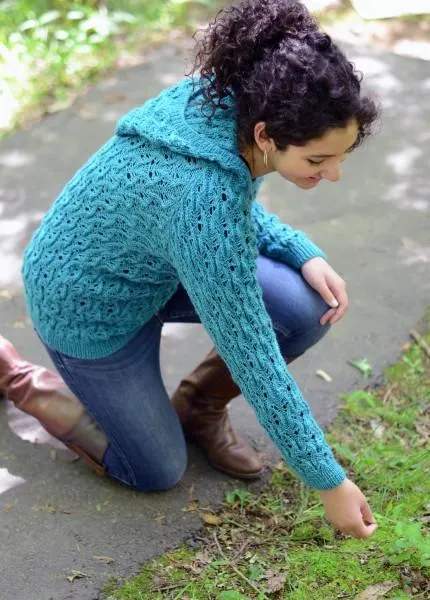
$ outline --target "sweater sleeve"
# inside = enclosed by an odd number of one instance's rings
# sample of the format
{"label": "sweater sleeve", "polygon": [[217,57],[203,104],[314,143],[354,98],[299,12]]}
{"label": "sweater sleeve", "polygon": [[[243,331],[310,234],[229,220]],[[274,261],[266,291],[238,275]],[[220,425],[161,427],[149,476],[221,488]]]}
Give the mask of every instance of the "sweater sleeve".
{"label": "sweater sleeve", "polygon": [[317,256],[327,258],[324,252],[309,239],[304,232],[299,231],[286,224],[281,223],[278,217],[272,213],[267,212],[260,203],[254,202],[252,208],[252,220],[256,234],[259,251],[263,254],[271,258],[276,259],[296,269],[300,269],[303,264],[310,259]]}
{"label": "sweater sleeve", "polygon": [[309,486],[318,489],[330,489],[340,484],[345,476],[325,440],[323,432],[313,418],[310,409],[283,360],[269,316],[266,311],[256,273],[257,244],[251,216],[251,208],[239,200],[240,196],[215,174],[201,184],[194,186],[187,199],[176,206],[170,227],[170,258],[205,327],[243,395],[253,408],[259,421],[281,452],[287,463]]}

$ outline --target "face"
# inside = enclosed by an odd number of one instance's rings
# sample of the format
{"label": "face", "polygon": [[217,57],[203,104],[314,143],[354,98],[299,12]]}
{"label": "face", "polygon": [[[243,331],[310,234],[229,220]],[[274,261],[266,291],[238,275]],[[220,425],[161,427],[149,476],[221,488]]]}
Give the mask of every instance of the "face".
{"label": "face", "polygon": [[346,127],[328,130],[323,137],[310,141],[304,146],[295,146],[291,145],[284,151],[275,150],[269,153],[269,159],[271,163],[271,167],[283,177],[303,189],[310,189],[316,186],[323,178],[336,183],[341,177],[340,164],[346,159],[348,151],[355,143],[358,133],[358,125],[354,119]]}

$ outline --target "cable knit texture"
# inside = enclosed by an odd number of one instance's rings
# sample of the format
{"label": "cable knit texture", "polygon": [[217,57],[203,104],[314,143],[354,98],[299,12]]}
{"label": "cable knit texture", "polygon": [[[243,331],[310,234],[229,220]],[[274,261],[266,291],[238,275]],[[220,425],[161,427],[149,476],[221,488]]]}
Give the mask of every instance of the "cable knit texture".
{"label": "cable knit texture", "polygon": [[24,254],[23,273],[28,307],[36,329],[48,345],[70,356],[86,359],[103,357],[121,348],[173,295],[180,280],[186,289],[202,321],[246,399],[254,409],[259,421],[279,448],[287,462],[309,486],[320,489],[336,487],[344,478],[343,470],[336,461],[281,355],[256,276],[256,258],[260,252],[298,268],[309,258],[325,255],[304,234],[282,224],[254,200],[260,180],[253,181],[238,152],[234,103],[217,112],[210,121],[200,112],[201,90],[191,79],[186,79],[126,115],[120,121],[115,134],[71,179],[44,218]]}

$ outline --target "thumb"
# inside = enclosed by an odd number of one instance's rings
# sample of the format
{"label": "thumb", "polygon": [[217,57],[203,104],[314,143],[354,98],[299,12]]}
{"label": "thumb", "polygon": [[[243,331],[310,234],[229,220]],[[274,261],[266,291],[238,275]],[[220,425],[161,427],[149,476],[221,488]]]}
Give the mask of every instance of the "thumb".
{"label": "thumb", "polygon": [[361,511],[363,519],[366,524],[376,524],[376,522],[371,510],[366,500],[365,499],[361,507]]}
{"label": "thumb", "polygon": [[324,283],[320,288],[318,291],[323,300],[332,308],[337,308],[339,305],[339,303],[325,282]]}

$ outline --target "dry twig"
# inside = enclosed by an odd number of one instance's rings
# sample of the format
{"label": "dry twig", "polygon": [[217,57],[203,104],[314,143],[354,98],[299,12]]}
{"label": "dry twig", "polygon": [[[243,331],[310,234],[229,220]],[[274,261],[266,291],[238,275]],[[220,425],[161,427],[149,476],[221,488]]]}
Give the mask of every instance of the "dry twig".
{"label": "dry twig", "polygon": [[428,357],[430,358],[430,347],[421,335],[415,330],[411,330],[410,332],[410,336],[414,339],[423,350]]}
{"label": "dry twig", "polygon": [[398,383],[396,383],[390,386],[389,387],[384,395],[383,400],[383,404],[385,404],[392,395],[392,392],[398,387]]}
{"label": "dry twig", "polygon": [[183,581],[173,584],[171,584],[159,587],[155,586],[153,586],[151,590],[152,592],[167,591],[171,591],[179,588],[182,587],[188,583],[186,580],[181,580]]}
{"label": "dry twig", "polygon": [[229,561],[222,549],[220,545],[215,531],[214,534],[214,539],[221,557],[225,560],[226,560],[229,565],[237,575],[245,581],[253,590],[259,594],[261,594],[261,590],[257,587],[238,569]]}
{"label": "dry twig", "polygon": [[246,540],[239,549],[234,555],[231,561],[231,563],[233,563],[237,561],[240,556],[241,556],[245,549],[249,544],[250,543],[249,540]]}

